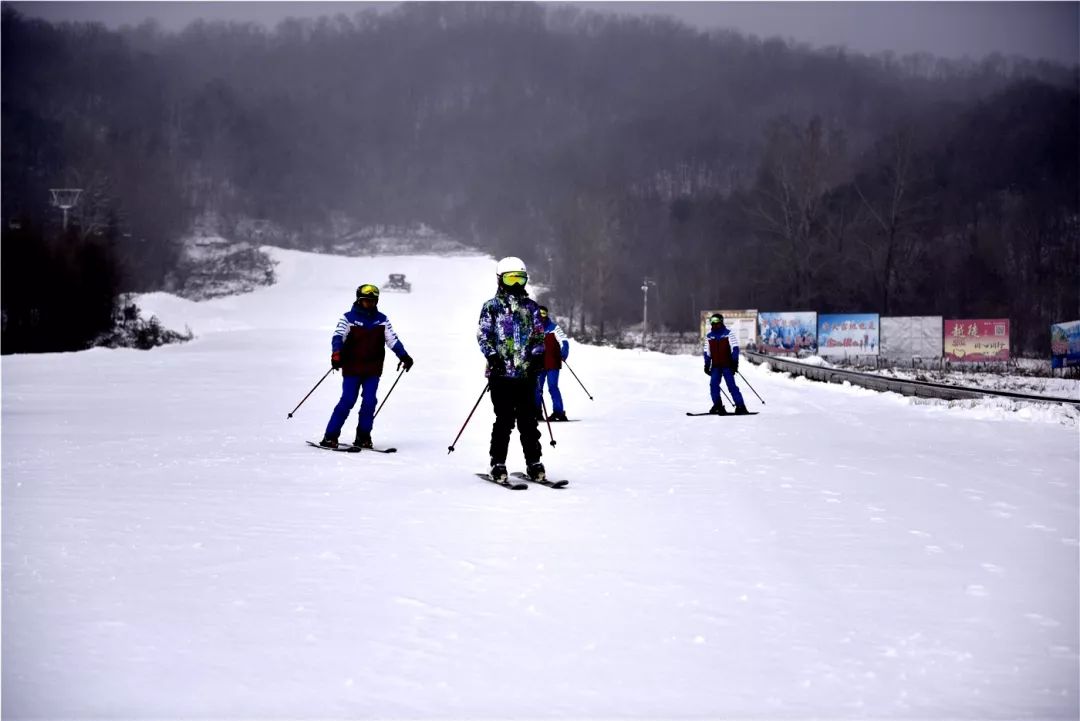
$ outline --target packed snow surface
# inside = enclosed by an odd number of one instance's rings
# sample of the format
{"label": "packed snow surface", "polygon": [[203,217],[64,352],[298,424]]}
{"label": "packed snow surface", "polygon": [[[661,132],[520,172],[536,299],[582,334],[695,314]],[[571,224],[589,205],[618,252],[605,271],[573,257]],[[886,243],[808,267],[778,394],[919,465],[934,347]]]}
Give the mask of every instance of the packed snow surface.
{"label": "packed snow surface", "polygon": [[[3,718],[329,718],[1076,718],[1078,714],[1078,474],[1080,449],[1074,414],[922,403],[848,386],[814,383],[743,364],[742,389],[756,417],[686,417],[710,405],[700,358],[571,345],[570,366],[596,400],[564,369],[561,386],[572,422],[543,429],[549,475],[572,481],[566,490],[506,491],[474,476],[485,469],[492,411],[485,397],[451,454],[448,448],[486,385],[474,334],[480,306],[494,291],[494,261],[484,257],[335,257],[272,249],[279,283],[252,293],[197,303],[157,293],[138,300],[169,328],[191,327],[196,340],[147,352],[120,349],[3,357],[2,442]],[[361,282],[384,283],[390,272],[407,273],[413,294],[384,294],[380,304],[416,361],[384,405],[373,433],[377,445],[401,449],[394,455],[331,453],[304,445],[320,438],[340,389],[340,375],[331,373],[289,421],[285,417],[329,368],[330,334]],[[508,465],[523,470],[515,436]],[[398,375],[388,361],[381,395]]]}

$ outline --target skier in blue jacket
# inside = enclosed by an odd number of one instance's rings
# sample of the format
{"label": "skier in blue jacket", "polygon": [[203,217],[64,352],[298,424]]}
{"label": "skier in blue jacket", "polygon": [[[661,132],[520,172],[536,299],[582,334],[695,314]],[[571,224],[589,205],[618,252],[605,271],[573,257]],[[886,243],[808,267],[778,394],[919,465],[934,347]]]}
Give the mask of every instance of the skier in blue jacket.
{"label": "skier in blue jacket", "polygon": [[363,448],[372,448],[371,432],[377,401],[376,395],[383,368],[386,346],[395,353],[405,370],[410,371],[414,360],[409,356],[387,317],[376,309],[380,292],[375,284],[363,284],[356,290],[356,301],[338,322],[331,340],[332,348],[331,363],[333,368],[342,370],[342,395],[332,413],[320,445],[336,449],[342,427],[362,391],[358,428],[354,445]]}
{"label": "skier in blue jacket", "polygon": [[544,324],[544,360],[543,369],[538,372],[536,391],[537,418],[542,420],[543,394],[545,380],[552,400],[552,411],[546,420],[553,421],[567,421],[562,398],[558,383],[562,362],[567,359],[569,351],[569,339],[557,323],[550,317],[548,307],[541,305],[539,309],[540,316]]}
{"label": "skier in blue jacket", "polygon": [[739,347],[737,338],[724,324],[722,315],[717,313],[710,317],[710,331],[706,336],[703,348],[705,374],[710,376],[710,391],[713,404],[710,413],[721,415],[728,414],[722,403],[720,387],[721,378],[725,381],[735,406],[734,410],[736,415],[748,415],[742,395],[735,382],[734,375],[738,370],[739,358]]}

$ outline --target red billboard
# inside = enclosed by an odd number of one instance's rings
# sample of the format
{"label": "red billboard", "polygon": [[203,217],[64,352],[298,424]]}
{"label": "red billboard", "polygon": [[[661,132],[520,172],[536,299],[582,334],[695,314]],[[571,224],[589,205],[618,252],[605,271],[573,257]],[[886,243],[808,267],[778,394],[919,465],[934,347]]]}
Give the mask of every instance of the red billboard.
{"label": "red billboard", "polygon": [[1008,319],[986,319],[952,320],[946,319],[943,323],[943,349],[945,361],[954,362],[988,362],[1007,361],[1010,357],[1010,323]]}

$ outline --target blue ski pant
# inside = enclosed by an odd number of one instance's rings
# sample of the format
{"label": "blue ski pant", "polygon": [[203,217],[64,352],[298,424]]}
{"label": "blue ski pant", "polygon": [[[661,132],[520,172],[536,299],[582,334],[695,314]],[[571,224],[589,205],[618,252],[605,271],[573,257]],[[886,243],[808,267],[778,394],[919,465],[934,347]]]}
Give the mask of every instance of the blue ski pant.
{"label": "blue ski pant", "polygon": [[349,414],[355,404],[362,390],[362,399],[359,411],[358,431],[370,432],[373,425],[373,419],[377,403],[376,395],[380,379],[380,376],[343,376],[341,397],[333,411],[326,429],[326,435],[334,438],[338,437]]}
{"label": "blue ski pant", "polygon": [[562,395],[558,387],[560,371],[555,369],[540,372],[538,375],[536,391],[536,405],[538,409],[542,407],[544,385],[546,380],[552,401],[551,413],[560,413],[564,411]]}
{"label": "blue ski pant", "polygon": [[710,391],[713,404],[721,402],[722,398],[720,390],[721,377],[725,381],[733,403],[737,406],[744,405],[743,397],[735,382],[734,373],[733,369],[729,368],[721,368],[713,366],[711,370],[710,379]]}

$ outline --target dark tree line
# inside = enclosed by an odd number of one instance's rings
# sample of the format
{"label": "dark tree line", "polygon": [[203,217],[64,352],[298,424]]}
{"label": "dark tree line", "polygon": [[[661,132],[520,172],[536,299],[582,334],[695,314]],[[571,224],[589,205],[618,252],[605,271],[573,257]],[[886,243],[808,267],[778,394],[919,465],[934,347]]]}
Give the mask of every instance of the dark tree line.
{"label": "dark tree line", "polygon": [[102,238],[83,239],[77,227],[47,235],[40,226],[22,225],[5,228],[3,235],[2,292],[3,351],[7,353],[81,350],[90,347],[100,334],[114,325],[120,283],[118,267],[108,241],[108,229]]}
{"label": "dark tree line", "polygon": [[[672,329],[690,329],[700,308],[718,306],[1012,317],[1018,348],[1042,352],[1048,323],[1078,317],[1078,69],[996,56],[976,62],[821,51],[724,32],[702,33],[663,18],[622,18],[527,3],[450,3],[406,3],[391,12],[285,21],[272,31],[253,25],[198,22],[175,34],[148,24],[115,32],[87,24],[49,25],[5,9],[2,22],[4,351],[52,347],[14,340],[11,329],[43,325],[33,289],[83,246],[99,254],[112,291],[157,289],[177,262],[177,242],[200,214],[213,213],[227,223],[256,219],[287,229],[296,247],[317,247],[364,226],[425,223],[492,252],[521,254],[551,287],[560,312],[601,332],[640,320],[642,277],[657,281],[649,313]],[[48,202],[49,187],[85,188],[65,237]]]}

